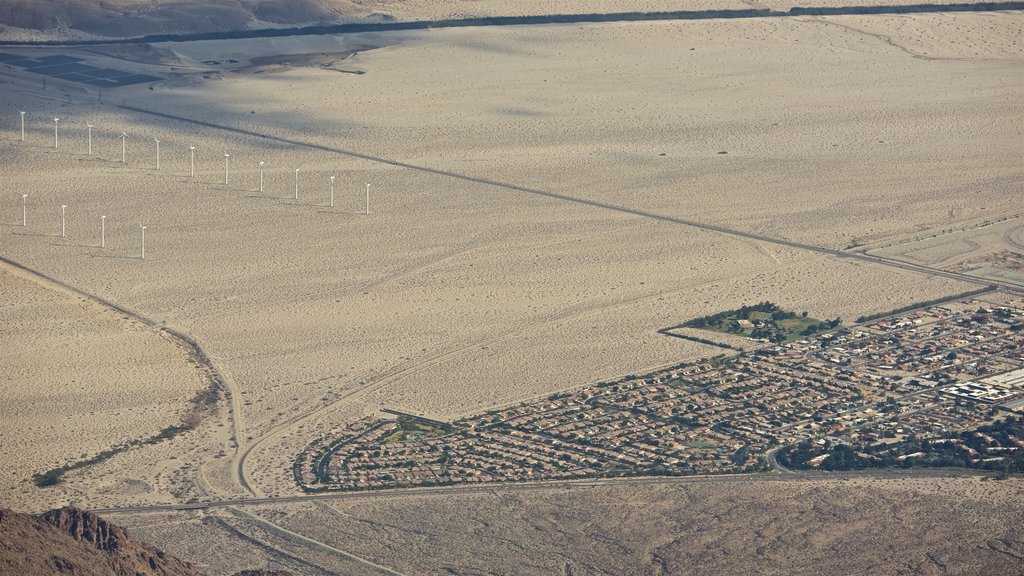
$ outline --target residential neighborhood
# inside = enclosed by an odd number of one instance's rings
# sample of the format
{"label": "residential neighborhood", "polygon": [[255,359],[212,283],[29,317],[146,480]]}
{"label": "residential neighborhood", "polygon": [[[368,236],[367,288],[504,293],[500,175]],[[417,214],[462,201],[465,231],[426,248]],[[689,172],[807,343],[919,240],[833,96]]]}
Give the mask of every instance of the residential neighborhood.
{"label": "residential neighborhood", "polygon": [[310,445],[295,463],[296,480],[306,491],[376,489],[417,486],[637,475],[683,475],[766,471],[772,449],[797,443],[854,445],[936,437],[976,428],[1024,408],[1024,301],[991,302],[967,300],[934,306],[783,343],[759,339],[752,351],[673,366],[653,373],[598,384],[448,423],[396,411],[388,418],[366,418]]}

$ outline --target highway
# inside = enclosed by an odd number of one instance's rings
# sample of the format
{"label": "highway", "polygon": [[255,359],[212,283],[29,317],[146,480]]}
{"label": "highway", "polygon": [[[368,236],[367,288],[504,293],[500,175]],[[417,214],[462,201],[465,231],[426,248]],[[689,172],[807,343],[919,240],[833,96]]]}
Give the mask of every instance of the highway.
{"label": "highway", "polygon": [[821,7],[794,7],[786,11],[773,10],[762,7],[735,9],[689,10],[637,12],[578,13],[468,17],[433,20],[369,21],[299,27],[178,34],[161,34],[129,38],[107,38],[92,40],[3,41],[0,46],[73,46],[138,44],[283,37],[288,36],[312,36],[384,32],[396,32],[450,28],[481,27],[525,26],[655,21],[679,21],[725,19],[782,18],[810,16],[877,15],[917,13],[985,12],[1018,10],[1024,8],[1024,1],[988,2],[933,4],[860,5]]}
{"label": "highway", "polygon": [[273,497],[229,499],[182,503],[99,508],[89,510],[98,514],[148,513],[161,512],[185,512],[218,508],[289,504],[324,501],[435,496],[446,497],[493,493],[512,493],[551,490],[581,490],[619,486],[632,487],[659,485],[679,485],[717,483],[737,483],[822,480],[843,480],[859,478],[876,478],[889,479],[935,477],[941,478],[983,476],[983,471],[920,468],[893,470],[865,470],[841,472],[796,471],[779,467],[775,471],[762,473],[681,476],[675,477],[651,476],[512,483],[491,483],[472,485],[321,493]]}

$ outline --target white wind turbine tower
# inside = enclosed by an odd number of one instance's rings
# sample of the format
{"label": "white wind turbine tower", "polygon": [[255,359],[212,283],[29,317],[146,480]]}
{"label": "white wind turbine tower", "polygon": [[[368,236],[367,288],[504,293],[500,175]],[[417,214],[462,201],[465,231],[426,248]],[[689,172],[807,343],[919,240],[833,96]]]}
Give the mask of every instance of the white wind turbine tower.
{"label": "white wind turbine tower", "polygon": [[23,204],[23,222],[22,226],[27,228],[27,194],[22,194]]}
{"label": "white wind turbine tower", "polygon": [[194,165],[195,147],[194,145],[190,145],[190,178],[194,178]]}
{"label": "white wind turbine tower", "polygon": [[300,167],[296,167],[294,170],[295,174],[294,181],[294,200],[298,201],[298,176]]}
{"label": "white wind turbine tower", "polygon": [[66,239],[66,229],[65,222],[66,224],[65,214],[67,206],[62,204],[61,209],[61,237]]}
{"label": "white wind turbine tower", "polygon": [[105,223],[106,215],[101,215],[101,248],[105,248]]}
{"label": "white wind turbine tower", "polygon": [[160,170],[160,140],[154,136],[155,145],[156,149],[156,170]]}
{"label": "white wind turbine tower", "polygon": [[146,226],[140,224],[141,234],[141,259],[145,260],[145,234]]}
{"label": "white wind turbine tower", "polygon": [[92,131],[93,125],[87,122],[88,144],[88,155],[91,156],[92,154]]}
{"label": "white wind turbine tower", "polygon": [[122,142],[122,163],[126,165],[126,142],[127,134],[123,131],[121,136]]}
{"label": "white wind turbine tower", "polygon": [[331,175],[329,179],[330,179],[330,207],[334,208],[334,190],[335,176]]}
{"label": "white wind turbine tower", "polygon": [[264,168],[265,162],[260,160],[259,165],[259,192],[262,193],[264,192]]}
{"label": "white wind turbine tower", "polygon": [[53,119],[55,124],[54,131],[54,137],[55,149],[58,148],[58,126],[59,118],[56,117]]}
{"label": "white wind turbine tower", "polygon": [[370,184],[366,182],[365,189],[365,215],[369,215],[369,196]]}
{"label": "white wind turbine tower", "polygon": [[224,184],[227,185],[228,183],[229,166],[229,162],[230,154],[225,152],[224,154],[225,162],[225,173]]}
{"label": "white wind turbine tower", "polygon": [[24,142],[25,140],[25,116],[26,112],[24,111],[19,111],[19,112],[21,119],[21,141]]}

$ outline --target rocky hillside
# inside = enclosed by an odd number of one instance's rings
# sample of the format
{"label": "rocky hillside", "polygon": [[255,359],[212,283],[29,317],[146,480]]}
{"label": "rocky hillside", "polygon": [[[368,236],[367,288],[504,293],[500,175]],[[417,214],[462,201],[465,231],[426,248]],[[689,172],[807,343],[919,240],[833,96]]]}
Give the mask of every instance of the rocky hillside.
{"label": "rocky hillside", "polygon": [[124,529],[110,523],[96,515],[73,508],[65,508],[34,516],[0,509],[0,574],[73,574],[77,576],[125,575],[194,576],[200,574],[191,565],[143,543],[133,541]]}
{"label": "rocky hillside", "polygon": [[[191,565],[144,543],[133,540],[124,529],[94,514],[74,508],[61,508],[37,516],[0,509],[0,574],[99,576],[201,576],[199,572]],[[292,576],[286,572],[267,572],[256,570],[243,572],[237,576]]]}

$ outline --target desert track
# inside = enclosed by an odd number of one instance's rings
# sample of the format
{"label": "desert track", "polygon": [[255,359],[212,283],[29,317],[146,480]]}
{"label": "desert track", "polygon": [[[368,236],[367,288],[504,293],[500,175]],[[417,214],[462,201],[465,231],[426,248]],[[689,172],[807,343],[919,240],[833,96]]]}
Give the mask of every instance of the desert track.
{"label": "desert track", "polygon": [[[237,392],[229,380],[224,377],[200,345],[188,335],[145,316],[135,311],[109,301],[101,297],[78,288],[4,257],[0,255],[0,264],[29,279],[64,292],[90,301],[117,312],[169,337],[185,350],[189,358],[197,365],[202,377],[208,385],[224,391],[230,403],[230,417],[232,424],[232,434],[240,450],[243,439],[241,417]],[[236,482],[250,494],[255,496],[245,477],[235,477]]]}
{"label": "desert track", "polygon": [[307,537],[270,522],[258,516],[234,507],[227,508],[232,514],[256,523],[287,540],[341,557],[345,559],[359,563],[378,572],[395,576],[405,576],[405,575],[389,568]]}
{"label": "desert track", "polygon": [[1002,237],[1007,244],[1019,249],[1024,250],[1024,225],[1022,225],[1006,231]]}

